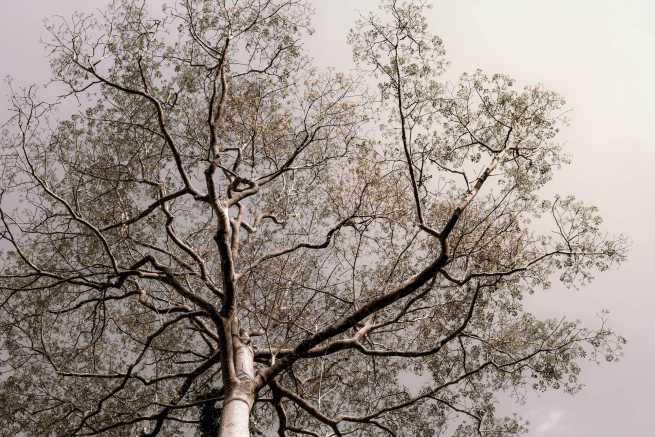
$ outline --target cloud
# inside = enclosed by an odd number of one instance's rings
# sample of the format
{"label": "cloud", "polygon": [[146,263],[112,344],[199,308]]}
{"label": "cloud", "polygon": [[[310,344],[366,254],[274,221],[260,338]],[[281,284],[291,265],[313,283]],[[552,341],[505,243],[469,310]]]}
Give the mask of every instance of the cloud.
{"label": "cloud", "polygon": [[561,410],[554,410],[549,412],[544,420],[536,426],[535,431],[539,434],[545,434],[557,430],[560,426],[560,424],[565,414],[565,412]]}

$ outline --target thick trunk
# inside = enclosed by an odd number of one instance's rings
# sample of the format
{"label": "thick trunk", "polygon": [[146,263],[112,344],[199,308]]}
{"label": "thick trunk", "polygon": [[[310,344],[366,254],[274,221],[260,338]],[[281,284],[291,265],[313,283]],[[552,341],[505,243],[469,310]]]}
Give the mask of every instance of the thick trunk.
{"label": "thick trunk", "polygon": [[250,413],[255,400],[254,383],[254,354],[248,336],[242,331],[238,336],[234,335],[232,340],[234,353],[234,362],[235,378],[227,384],[219,426],[219,437],[250,437],[249,424]]}
{"label": "thick trunk", "polygon": [[241,399],[233,399],[225,401],[222,411],[218,435],[221,437],[250,437],[249,424],[249,419],[251,407],[247,402]]}

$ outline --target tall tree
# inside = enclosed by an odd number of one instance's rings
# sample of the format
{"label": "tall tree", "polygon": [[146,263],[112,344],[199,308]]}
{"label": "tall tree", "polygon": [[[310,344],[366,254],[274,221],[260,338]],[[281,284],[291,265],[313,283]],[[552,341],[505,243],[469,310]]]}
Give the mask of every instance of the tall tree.
{"label": "tall tree", "polygon": [[224,436],[290,435],[514,435],[525,429],[519,420],[496,415],[497,395],[525,388],[577,391],[581,359],[613,360],[623,341],[603,325],[593,330],[565,320],[539,320],[523,308],[523,296],[548,286],[556,274],[567,285],[578,286],[625,257],[625,241],[602,233],[597,210],[569,196],[545,199],[542,188],[566,159],[556,140],[564,100],[539,86],[517,88],[509,77],[475,72],[450,85],[440,78],[446,66],[442,41],[427,31],[424,1],[382,1],[382,15],[363,18],[350,38],[359,70],[355,76],[316,69],[301,47],[310,29],[310,7],[301,0],[184,0],[155,17],[141,0],[117,0],[101,16],[78,15],[50,26],[50,59],[55,82],[65,90],[55,101],[40,100],[34,87],[12,92],[13,115],[2,137],[0,232],[4,251],[0,276],[0,425],[3,435],[178,435],[191,431]]}

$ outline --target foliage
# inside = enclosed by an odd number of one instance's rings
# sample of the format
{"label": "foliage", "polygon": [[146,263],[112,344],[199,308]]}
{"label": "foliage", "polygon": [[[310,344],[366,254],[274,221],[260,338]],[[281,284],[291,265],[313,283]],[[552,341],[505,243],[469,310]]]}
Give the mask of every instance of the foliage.
{"label": "foliage", "polygon": [[[625,240],[604,235],[598,211],[570,196],[545,199],[542,189],[567,160],[557,141],[564,102],[560,96],[539,86],[518,88],[510,77],[473,72],[452,85],[441,79],[447,65],[442,41],[428,32],[423,1],[383,1],[383,14],[364,17],[349,37],[359,69],[356,77],[314,68],[302,49],[302,39],[310,32],[309,5],[299,0],[185,0],[155,16],[139,0],[119,0],[100,16],[79,15],[49,26],[52,72],[65,94],[52,103],[39,100],[35,87],[12,91],[13,117],[4,133],[0,238],[4,242],[0,278],[0,425],[3,435],[177,435],[193,429],[204,433],[230,399],[252,396],[251,432],[282,435],[512,435],[525,431],[520,419],[496,414],[498,393],[525,389],[578,391],[581,359],[614,360],[623,341],[604,326],[592,330],[566,320],[539,320],[524,309],[523,296],[547,287],[554,277],[575,288],[625,258]],[[250,351],[254,357],[254,376],[238,364]],[[72,100],[80,109],[64,116]]]}

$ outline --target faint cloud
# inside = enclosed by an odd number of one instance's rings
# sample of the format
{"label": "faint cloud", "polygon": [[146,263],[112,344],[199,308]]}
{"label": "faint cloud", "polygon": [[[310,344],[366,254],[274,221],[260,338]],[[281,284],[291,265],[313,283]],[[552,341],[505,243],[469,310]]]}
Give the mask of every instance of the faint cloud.
{"label": "faint cloud", "polygon": [[544,420],[536,426],[535,431],[539,434],[545,434],[557,430],[560,426],[560,424],[565,414],[565,412],[561,410],[554,410],[549,412]]}

